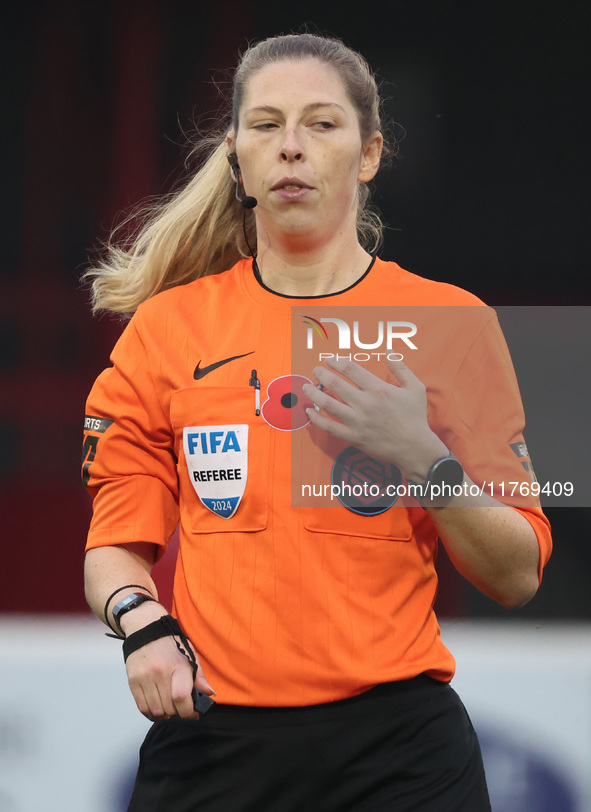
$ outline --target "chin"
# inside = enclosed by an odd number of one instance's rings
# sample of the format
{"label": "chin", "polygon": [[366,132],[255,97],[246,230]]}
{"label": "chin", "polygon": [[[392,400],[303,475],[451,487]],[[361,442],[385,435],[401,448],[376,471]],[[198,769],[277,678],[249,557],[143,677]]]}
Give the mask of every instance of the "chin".
{"label": "chin", "polygon": [[311,235],[319,230],[319,218],[314,213],[293,210],[288,212],[284,212],[275,219],[273,226],[273,230],[278,229],[288,234],[309,234]]}

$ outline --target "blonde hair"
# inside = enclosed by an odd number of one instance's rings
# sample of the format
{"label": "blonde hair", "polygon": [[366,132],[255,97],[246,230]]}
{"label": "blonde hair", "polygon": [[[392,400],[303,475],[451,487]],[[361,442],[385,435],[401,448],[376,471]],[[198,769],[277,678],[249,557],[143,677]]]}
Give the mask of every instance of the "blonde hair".
{"label": "blonde hair", "polygon": [[[231,127],[236,131],[245,87],[250,77],[264,66],[275,62],[313,58],[335,67],[358,114],[361,137],[365,140],[382,127],[379,94],[375,78],[363,57],[336,39],[310,34],[294,34],[269,38],[251,47],[244,53],[234,74],[231,116],[222,132],[201,141],[195,149],[204,158],[200,169],[180,190],[133,214],[114,231],[106,245],[104,256],[84,274],[84,279],[92,281],[92,312],[109,311],[121,314],[132,314],[141,303],[160,291],[190,282],[202,276],[220,273],[232,267],[239,259],[250,255],[250,247],[256,254],[256,234],[254,217],[246,212],[235,198],[235,185],[231,178],[227,158],[228,150],[225,138]],[[382,240],[383,226],[379,216],[368,206],[369,190],[368,185],[360,182],[357,228],[359,242],[370,252],[376,251]],[[126,229],[130,235],[120,239]]]}

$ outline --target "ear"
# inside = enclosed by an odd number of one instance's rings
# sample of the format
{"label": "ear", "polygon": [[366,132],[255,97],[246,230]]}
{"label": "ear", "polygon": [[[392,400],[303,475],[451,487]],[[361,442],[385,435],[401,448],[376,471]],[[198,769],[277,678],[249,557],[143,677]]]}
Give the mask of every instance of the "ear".
{"label": "ear", "polygon": [[358,180],[361,182],[370,182],[376,174],[379,168],[383,145],[383,136],[379,131],[375,131],[372,135],[363,145]]}
{"label": "ear", "polygon": [[[226,143],[228,150],[229,155],[236,152],[236,143],[235,134],[233,130],[228,132],[226,139]],[[233,169],[231,168],[230,172],[232,179],[235,183],[238,182],[239,178],[235,176]]]}

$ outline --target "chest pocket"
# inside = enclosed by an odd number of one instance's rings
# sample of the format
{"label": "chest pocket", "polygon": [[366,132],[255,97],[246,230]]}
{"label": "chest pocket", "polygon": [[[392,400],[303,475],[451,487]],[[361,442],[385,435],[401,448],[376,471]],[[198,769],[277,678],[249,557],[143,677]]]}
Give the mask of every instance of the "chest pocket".
{"label": "chest pocket", "polygon": [[270,431],[262,418],[254,415],[253,390],[246,387],[201,387],[177,390],[171,399],[171,420],[175,435],[182,520],[193,533],[255,532],[265,529],[268,522]]}
{"label": "chest pocket", "polygon": [[310,508],[302,508],[305,512],[304,526],[312,532],[331,536],[399,542],[410,542],[413,536],[413,529],[408,517],[408,510],[403,505],[395,505],[385,512],[376,516],[363,516],[350,511],[340,505],[334,507]]}
{"label": "chest pocket", "polygon": [[[394,489],[389,496],[382,491],[391,480],[383,480],[390,468],[387,464],[374,460],[353,447],[311,426],[292,435],[292,497],[302,510],[305,529],[312,532],[335,537],[335,542],[340,537],[406,542],[413,538],[413,530],[405,500],[398,497]],[[391,488],[395,488],[402,480],[399,470],[395,468],[389,475],[398,474],[392,478]],[[378,505],[372,495],[375,488],[380,495]],[[361,490],[361,497],[353,496]]]}

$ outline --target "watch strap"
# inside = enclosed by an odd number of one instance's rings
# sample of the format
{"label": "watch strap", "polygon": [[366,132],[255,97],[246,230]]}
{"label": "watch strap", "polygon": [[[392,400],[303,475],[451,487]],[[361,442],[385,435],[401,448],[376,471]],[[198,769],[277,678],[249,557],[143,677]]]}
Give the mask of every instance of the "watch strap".
{"label": "watch strap", "polygon": [[120,623],[121,617],[129,611],[136,608],[143,603],[147,601],[155,601],[155,598],[150,595],[142,593],[132,593],[128,595],[113,608],[112,613],[114,621],[118,631],[122,637],[126,637]]}
{"label": "watch strap", "polygon": [[[112,626],[108,618],[108,608],[112,600],[118,592],[122,591],[125,589],[147,589],[143,584],[128,584],[123,586],[119,587],[112,592],[106,600],[103,611],[103,614],[106,625],[114,631],[116,631]],[[106,636],[112,636],[111,634]]]}
{"label": "watch strap", "polygon": [[461,464],[453,452],[449,451],[447,455],[441,457],[433,463],[428,472],[424,483],[419,483],[413,480],[407,480],[408,483],[414,487],[414,495],[417,500],[423,509],[426,510],[427,508],[423,501],[423,497],[427,496],[429,489],[429,487],[433,480],[435,472],[443,462],[452,461],[456,463],[463,471]]}

